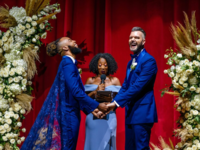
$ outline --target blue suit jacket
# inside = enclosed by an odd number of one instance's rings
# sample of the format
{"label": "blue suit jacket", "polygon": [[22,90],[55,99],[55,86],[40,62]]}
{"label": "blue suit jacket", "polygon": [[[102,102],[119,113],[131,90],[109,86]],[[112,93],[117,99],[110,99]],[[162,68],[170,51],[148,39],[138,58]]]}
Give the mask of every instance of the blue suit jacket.
{"label": "blue suit jacket", "polygon": [[98,107],[99,103],[95,101],[91,98],[85,94],[85,90],[83,84],[81,80],[80,75],[76,66],[71,59],[67,56],[63,56],[60,65],[62,68],[60,72],[60,78],[63,78],[65,82],[66,83],[63,83],[65,87],[65,95],[63,95],[65,100],[66,101],[62,101],[63,104],[60,106],[64,109],[66,109],[69,111],[76,111],[81,109],[86,115],[90,113],[96,108]]}
{"label": "blue suit jacket", "polygon": [[[139,56],[139,58],[137,61],[137,65],[135,69],[130,72],[128,78],[126,75],[126,77],[122,86],[122,87],[119,92],[114,99],[121,107],[126,107],[126,124],[135,124],[148,123],[152,123],[157,122],[157,112],[156,107],[153,90],[155,80],[157,71],[157,67],[155,59],[149,54],[147,53],[145,49],[144,48],[143,55]],[[127,67],[127,71],[129,71],[130,65],[131,67],[132,60],[128,63]]]}

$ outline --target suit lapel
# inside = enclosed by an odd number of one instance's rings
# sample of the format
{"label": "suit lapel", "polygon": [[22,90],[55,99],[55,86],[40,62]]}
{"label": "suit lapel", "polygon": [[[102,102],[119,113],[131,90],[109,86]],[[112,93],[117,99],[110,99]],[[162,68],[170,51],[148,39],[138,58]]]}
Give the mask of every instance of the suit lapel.
{"label": "suit lapel", "polygon": [[131,71],[130,66],[132,62],[131,60],[131,63],[129,65],[129,69],[127,67],[127,72],[129,70],[129,76],[127,77],[127,81],[128,85],[129,85],[131,78],[133,74],[139,65],[139,63],[142,61],[140,61],[145,54],[147,53],[145,49],[139,54],[138,58],[136,58],[137,65],[135,69]]}

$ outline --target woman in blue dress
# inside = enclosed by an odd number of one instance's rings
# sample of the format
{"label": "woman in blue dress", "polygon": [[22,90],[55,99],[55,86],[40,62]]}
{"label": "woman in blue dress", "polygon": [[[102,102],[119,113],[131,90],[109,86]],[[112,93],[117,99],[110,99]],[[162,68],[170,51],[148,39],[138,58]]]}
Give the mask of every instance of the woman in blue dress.
{"label": "woman in blue dress", "polygon": [[[84,150],[116,150],[116,131],[117,123],[116,116],[115,112],[111,111],[106,117],[106,119],[94,119],[92,114],[87,115],[86,120],[86,137],[85,141]],[[109,76],[112,75],[116,72],[117,68],[117,64],[115,60],[110,54],[106,53],[98,53],[91,61],[89,67],[90,71],[94,73],[96,76],[88,78],[85,85],[85,91],[91,91],[88,95],[93,98],[94,98],[98,90],[102,90],[109,91],[117,92],[120,90],[121,86],[119,79],[115,77]],[[101,78],[99,77],[103,74],[104,74],[106,75],[105,84],[100,84],[101,82]]]}

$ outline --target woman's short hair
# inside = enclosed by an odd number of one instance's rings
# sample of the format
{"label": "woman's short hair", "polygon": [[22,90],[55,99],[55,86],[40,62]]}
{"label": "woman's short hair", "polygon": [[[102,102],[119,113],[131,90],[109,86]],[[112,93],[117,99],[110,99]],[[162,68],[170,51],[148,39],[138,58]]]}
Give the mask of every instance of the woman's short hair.
{"label": "woman's short hair", "polygon": [[108,66],[108,70],[107,75],[113,74],[112,75],[117,71],[117,68],[118,70],[117,64],[115,60],[111,54],[107,53],[100,53],[96,55],[95,55],[91,61],[89,65],[90,72],[92,72],[97,75],[99,74],[98,69],[98,62],[100,58],[104,58],[106,61]]}

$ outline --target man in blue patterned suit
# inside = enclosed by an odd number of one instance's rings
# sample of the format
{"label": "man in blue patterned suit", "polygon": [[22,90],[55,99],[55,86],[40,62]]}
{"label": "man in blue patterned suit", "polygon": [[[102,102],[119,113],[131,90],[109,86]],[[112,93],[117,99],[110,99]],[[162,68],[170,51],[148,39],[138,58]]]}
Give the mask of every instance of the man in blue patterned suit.
{"label": "man in blue patterned suit", "polygon": [[75,41],[67,37],[63,37],[47,45],[47,53],[49,56],[53,56],[59,53],[62,57],[54,82],[35,122],[31,129],[29,134],[21,149],[24,150],[38,149],[45,150],[49,149],[56,150],[75,150],[77,142],[80,122],[81,117],[80,110],[87,114],[91,113],[97,117],[99,114],[98,110],[106,112],[108,108],[104,103],[99,104],[99,103],[95,101],[85,94],[85,90],[80,77],[78,70],[76,66],[77,62],[75,59],[76,55],[82,51],[79,49]]}
{"label": "man in blue patterned suit", "polygon": [[153,126],[154,122],[157,122],[157,113],[153,90],[154,84],[156,77],[157,71],[157,67],[155,59],[149,54],[147,52],[144,48],[146,32],[142,28],[138,27],[134,27],[130,33],[129,42],[130,50],[135,54],[131,56],[131,60],[128,62],[126,76],[122,87],[119,92],[114,99],[113,102],[108,105],[111,109],[118,107],[125,107],[126,112],[125,119],[125,138],[126,136],[125,149],[128,150],[149,150],[149,144],[151,129]]}

